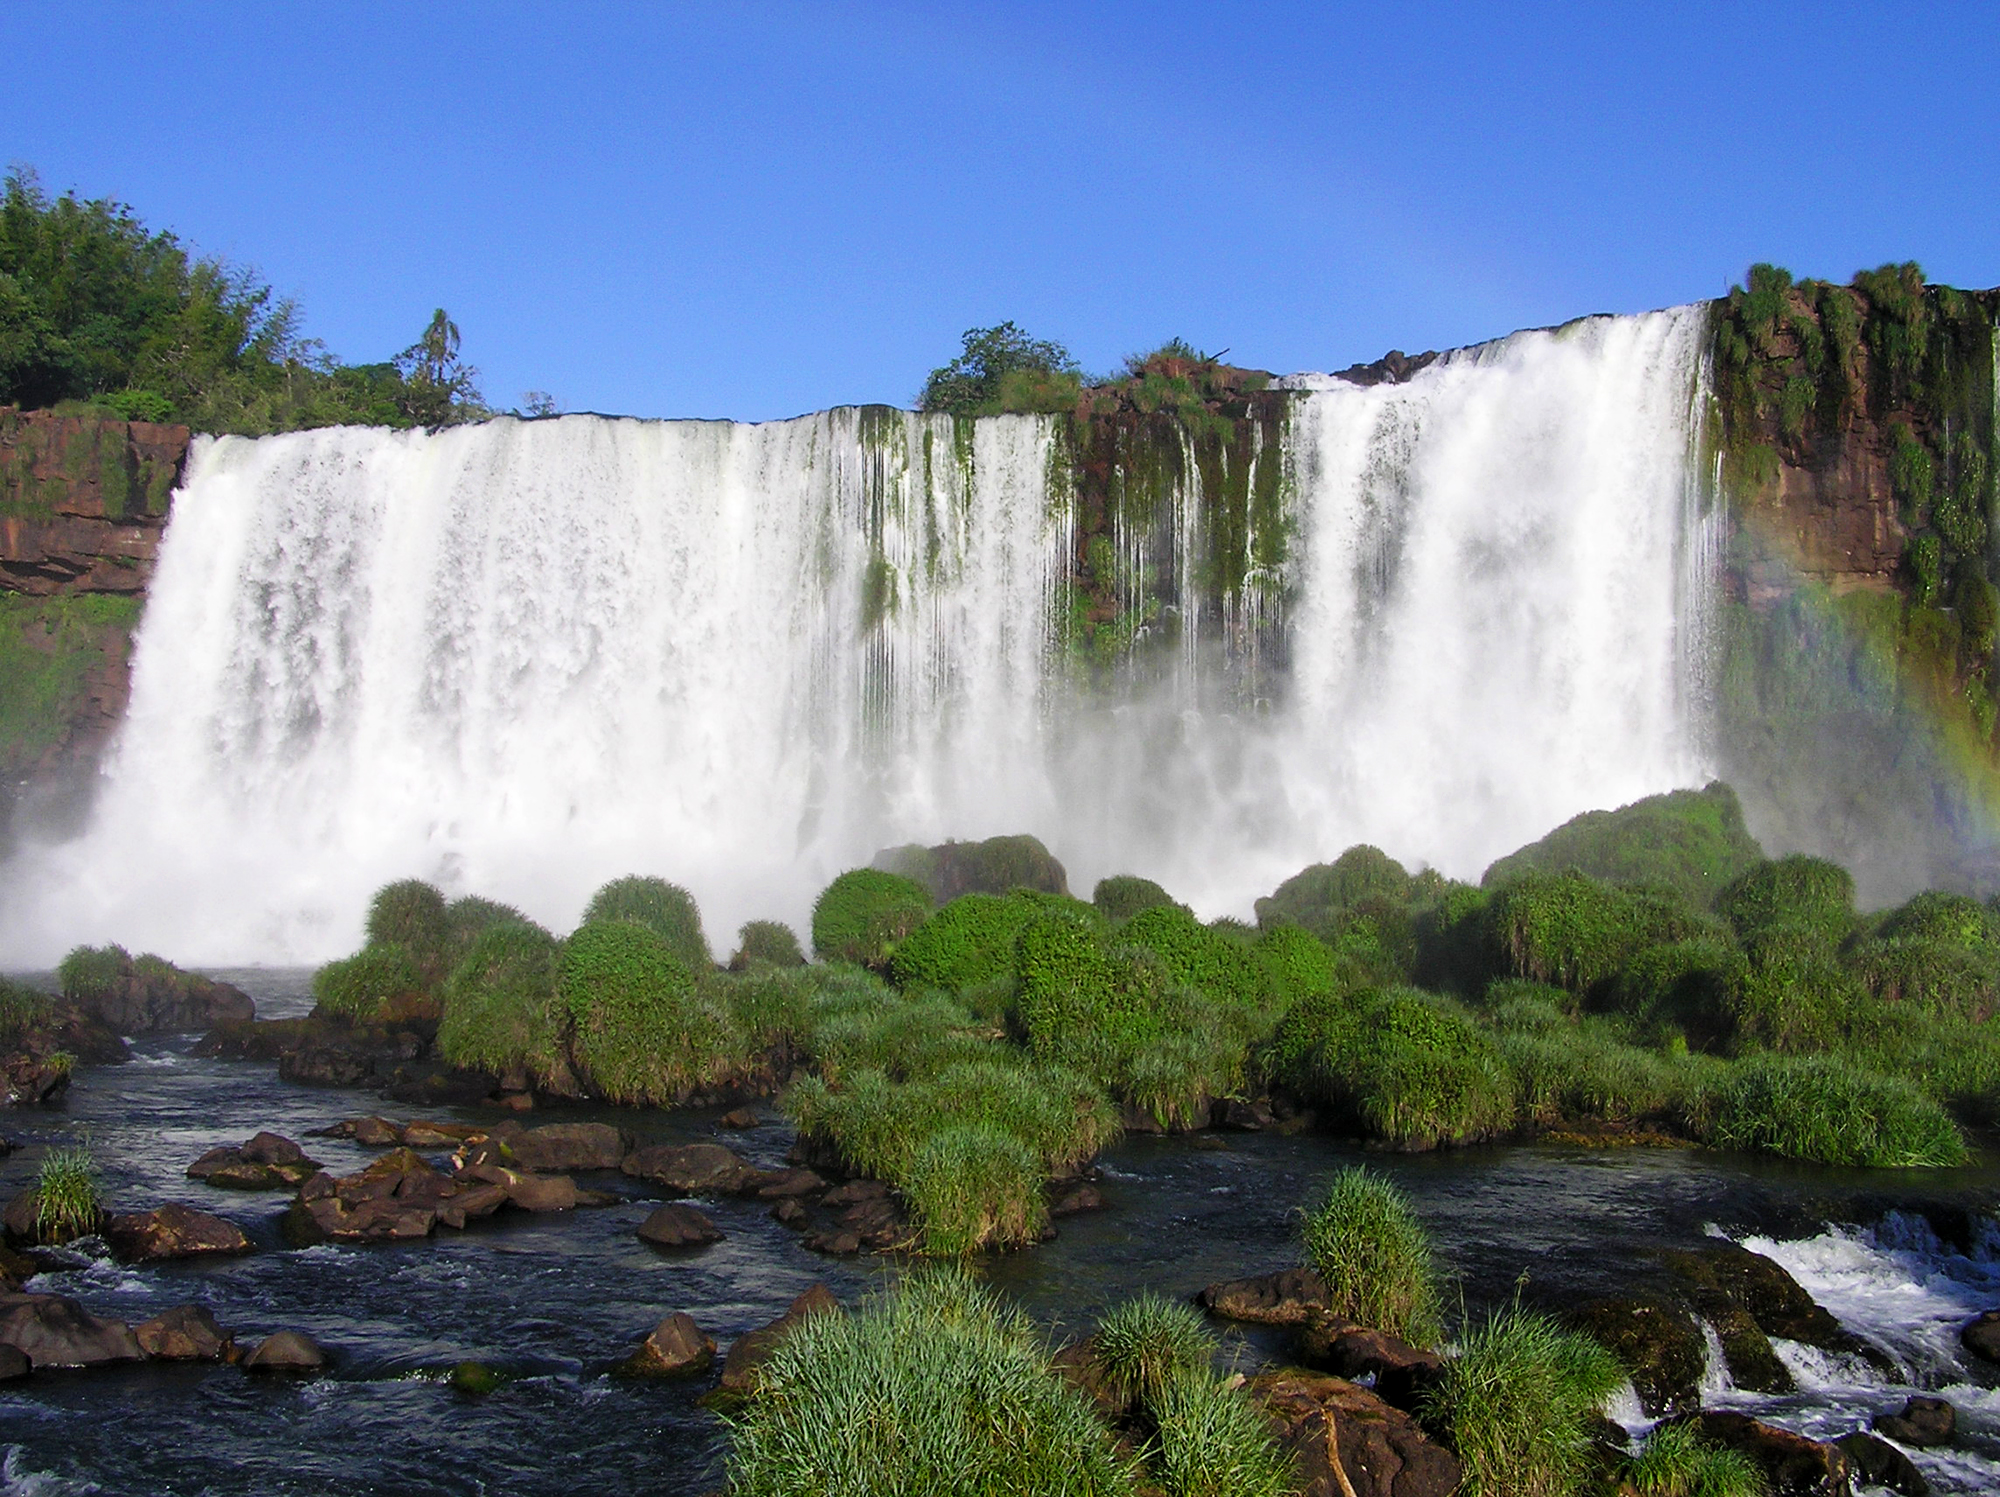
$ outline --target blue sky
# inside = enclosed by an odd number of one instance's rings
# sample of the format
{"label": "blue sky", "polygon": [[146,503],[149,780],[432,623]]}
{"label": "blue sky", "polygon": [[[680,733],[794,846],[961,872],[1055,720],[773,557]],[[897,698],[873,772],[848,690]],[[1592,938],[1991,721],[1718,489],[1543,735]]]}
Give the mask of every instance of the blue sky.
{"label": "blue sky", "polygon": [[496,404],[545,388],[567,409],[762,419],[855,400],[906,403],[967,327],[1012,318],[1100,370],[1172,336],[1281,372],[1469,342],[1594,311],[1635,311],[1718,294],[1755,258],[1842,280],[1857,267],[1914,257],[1939,281],[2000,285],[1999,6],[1266,4],[700,5],[12,4],[0,49],[0,158],[36,167],[50,189],[118,197],[199,247],[250,265],[304,305],[308,330],[349,360],[385,358],[413,340],[435,305],[449,308]]}

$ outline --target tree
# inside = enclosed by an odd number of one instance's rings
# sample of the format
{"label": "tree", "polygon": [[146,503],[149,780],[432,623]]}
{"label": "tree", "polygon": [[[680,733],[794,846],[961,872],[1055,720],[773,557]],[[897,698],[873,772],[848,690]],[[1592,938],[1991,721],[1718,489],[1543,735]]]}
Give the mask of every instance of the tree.
{"label": "tree", "polygon": [[403,410],[417,424],[429,426],[447,425],[487,414],[476,384],[477,370],[460,359],[461,331],[442,308],[437,309],[420,339],[399,355],[395,362],[404,383]]}
{"label": "tree", "polygon": [[966,416],[995,414],[1005,411],[1056,411],[1074,406],[1081,388],[1081,371],[1069,352],[1058,342],[1034,339],[1010,320],[993,327],[968,329],[963,335],[961,356],[930,373],[919,399],[919,410]]}

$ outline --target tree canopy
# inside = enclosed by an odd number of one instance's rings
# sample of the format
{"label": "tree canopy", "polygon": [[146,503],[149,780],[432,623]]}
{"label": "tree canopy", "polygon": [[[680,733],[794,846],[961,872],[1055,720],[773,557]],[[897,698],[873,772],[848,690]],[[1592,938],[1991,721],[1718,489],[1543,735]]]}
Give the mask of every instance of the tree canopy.
{"label": "tree canopy", "polygon": [[969,416],[997,414],[1003,411],[1059,411],[1075,406],[1084,381],[1077,363],[1060,343],[1033,338],[1010,320],[993,327],[968,329],[963,335],[961,355],[930,373],[919,399],[919,410]]}

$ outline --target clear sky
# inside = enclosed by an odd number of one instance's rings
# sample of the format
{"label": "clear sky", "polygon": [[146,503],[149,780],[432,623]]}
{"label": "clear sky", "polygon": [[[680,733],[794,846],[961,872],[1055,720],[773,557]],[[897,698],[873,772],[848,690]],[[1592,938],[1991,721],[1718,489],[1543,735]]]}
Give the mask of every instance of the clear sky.
{"label": "clear sky", "polygon": [[45,4],[11,0],[0,15],[0,158],[37,168],[49,189],[120,198],[198,247],[249,265],[304,305],[307,329],[348,360],[384,359],[414,340],[435,305],[448,307],[496,405],[545,388],[568,410],[765,418],[858,400],[906,403],[967,327],[1011,318],[1101,370],[1173,336],[1275,371],[1334,368],[1400,349],[1453,346],[1594,311],[1635,311],[1719,294],[1757,258],[1833,279],[1887,260],[1918,259],[1935,280],[2000,285],[2000,5],[1390,4],[757,4]]}

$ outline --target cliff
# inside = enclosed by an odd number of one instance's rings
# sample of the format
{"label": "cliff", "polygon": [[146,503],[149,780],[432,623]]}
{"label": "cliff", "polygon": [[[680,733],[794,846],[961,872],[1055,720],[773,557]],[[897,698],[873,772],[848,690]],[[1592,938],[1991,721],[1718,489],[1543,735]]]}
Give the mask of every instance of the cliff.
{"label": "cliff", "polygon": [[190,439],[187,427],[0,407],[0,785],[0,824],[13,825],[24,811],[36,819],[66,820],[74,814],[127,699],[131,641],[174,489],[179,482]]}

